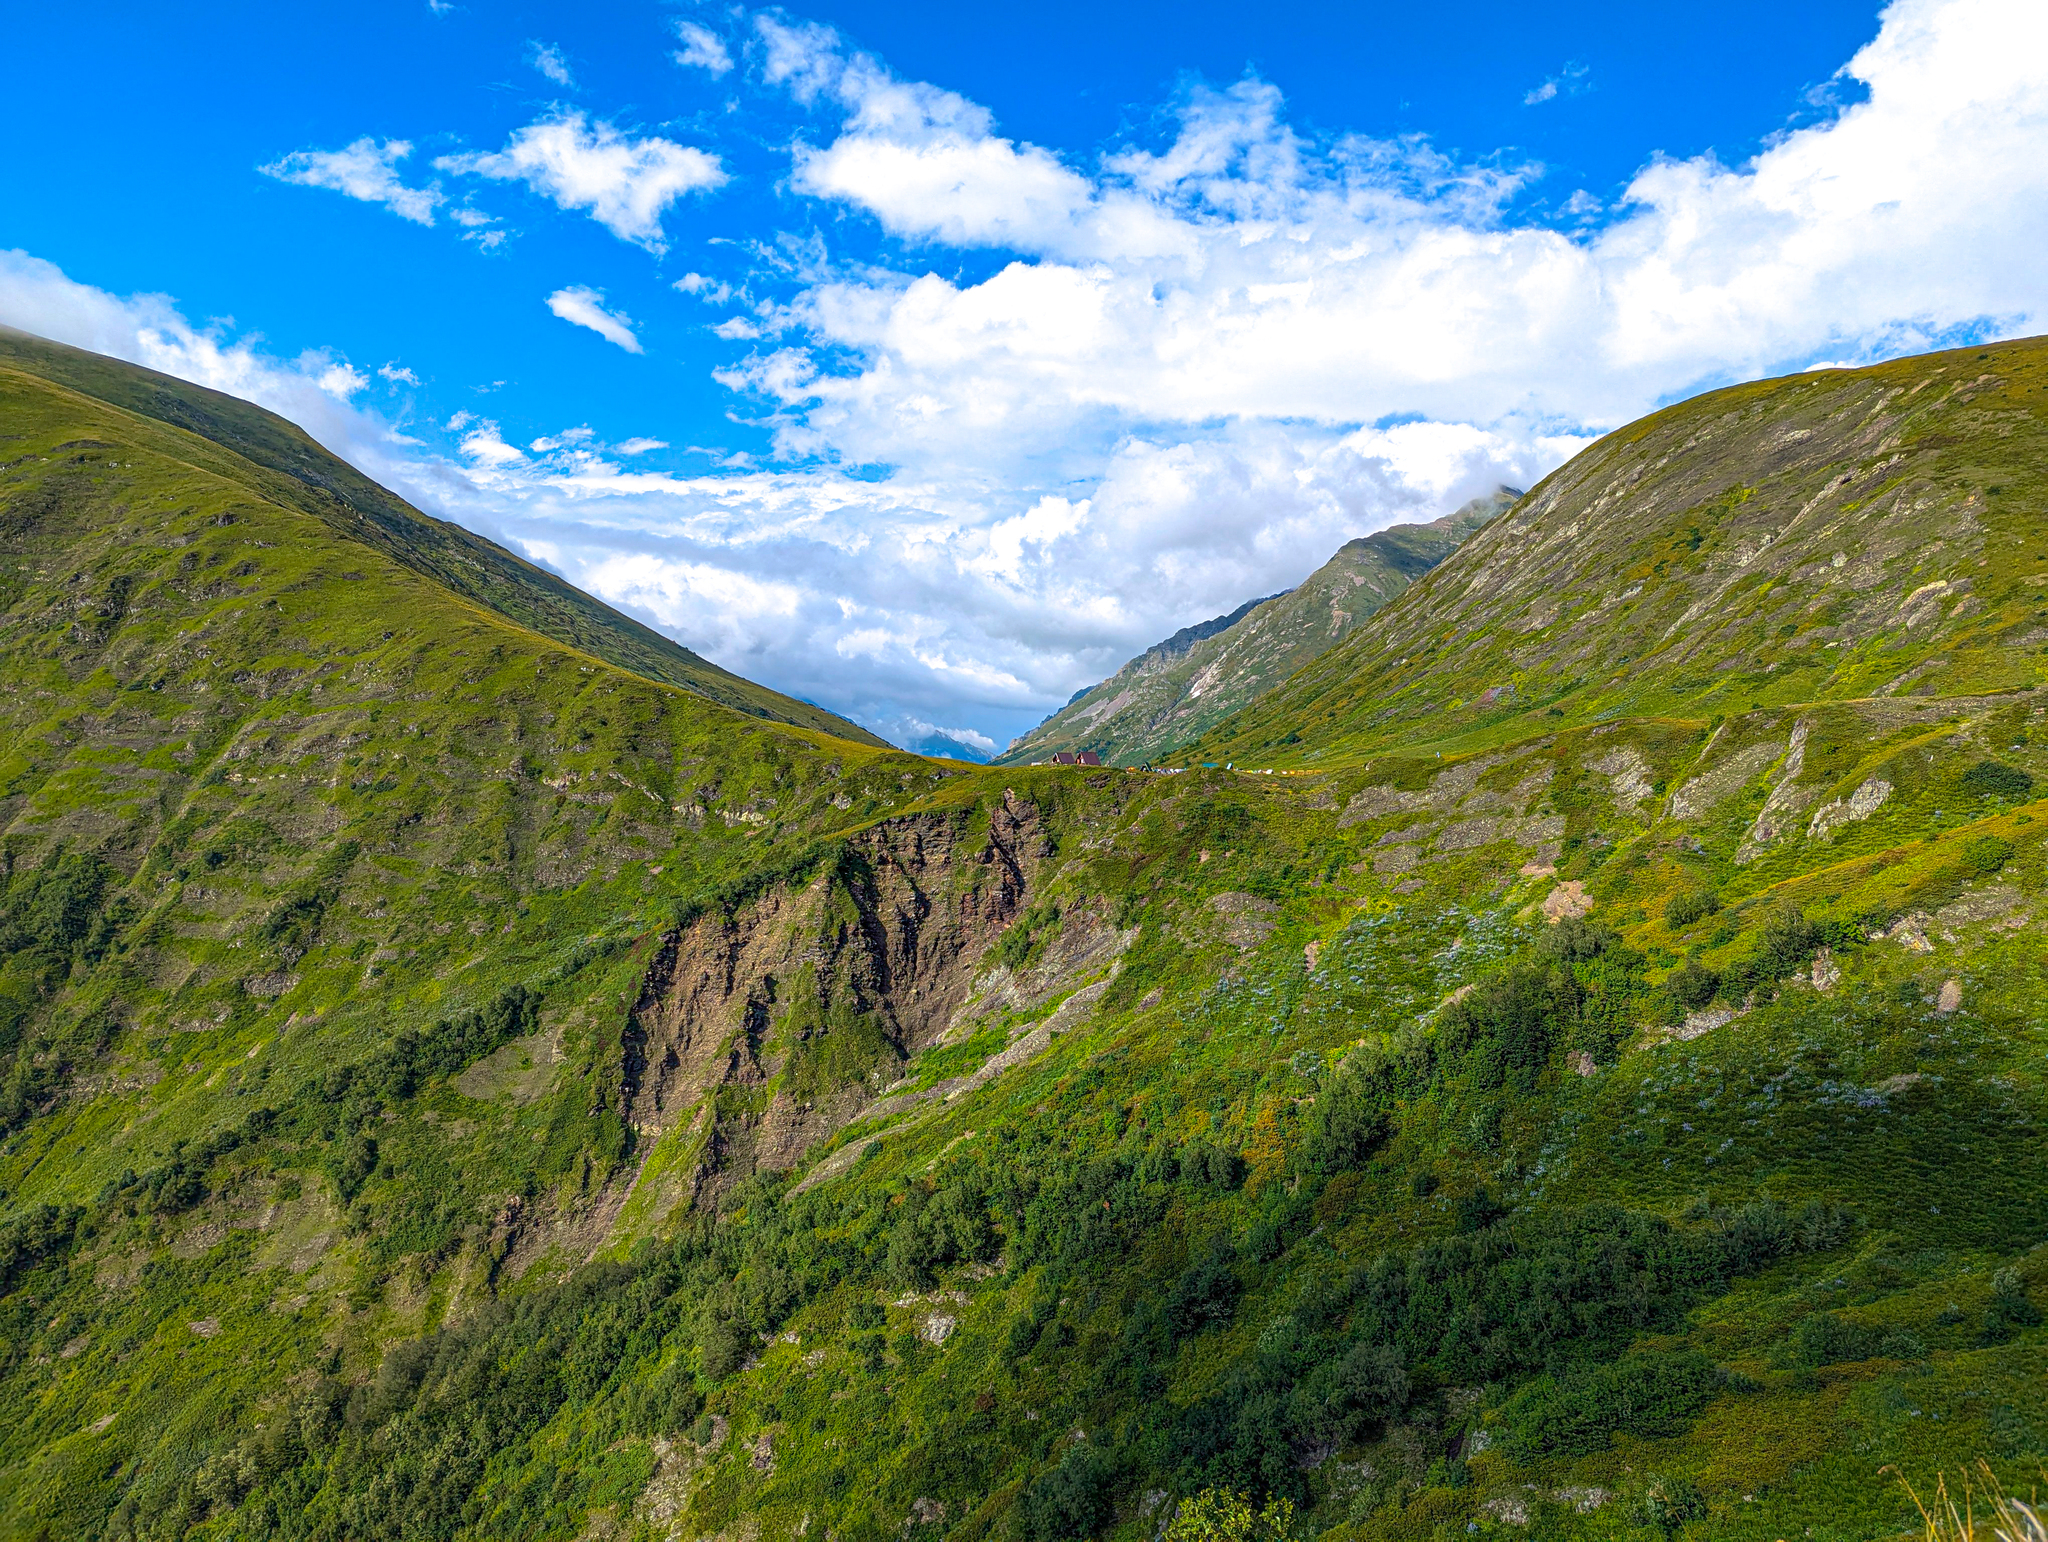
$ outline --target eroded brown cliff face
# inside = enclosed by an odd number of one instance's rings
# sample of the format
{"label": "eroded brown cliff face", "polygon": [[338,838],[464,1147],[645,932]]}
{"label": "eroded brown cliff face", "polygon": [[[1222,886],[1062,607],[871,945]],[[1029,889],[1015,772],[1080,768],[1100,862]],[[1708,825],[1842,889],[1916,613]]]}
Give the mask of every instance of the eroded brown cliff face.
{"label": "eroded brown cliff face", "polygon": [[[676,1202],[697,1200],[755,1170],[785,1170],[869,1106],[903,1061],[942,1037],[968,999],[984,953],[1024,906],[1046,848],[1036,807],[1008,795],[988,810],[908,816],[861,831],[841,857],[799,889],[775,890],[733,910],[703,914],[663,941],[624,1033],[622,1112],[641,1154],[693,1116],[710,1124],[690,1173],[670,1176]],[[804,1056],[803,1075],[775,1078]]]}

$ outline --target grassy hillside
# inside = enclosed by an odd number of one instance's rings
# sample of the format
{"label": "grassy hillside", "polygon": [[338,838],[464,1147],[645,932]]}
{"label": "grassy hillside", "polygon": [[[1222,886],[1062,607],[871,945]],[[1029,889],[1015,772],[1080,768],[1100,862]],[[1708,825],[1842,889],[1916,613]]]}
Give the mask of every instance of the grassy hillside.
{"label": "grassy hillside", "polygon": [[2048,533],[2043,523],[2042,408],[2048,397],[2048,341],[2036,339],[1852,370],[1822,371],[1725,390],[1667,409],[1608,436],[1542,482],[1521,505],[1432,571],[1395,615],[1331,650],[1251,709],[1185,751],[1189,761],[1334,758],[1395,744],[1479,743],[1537,731],[1556,721],[1670,714],[1709,717],[1808,701],[1963,695],[2028,688],[2038,680]]}
{"label": "grassy hillside", "polygon": [[1504,488],[1425,525],[1399,525],[1349,542],[1296,589],[1248,604],[1224,617],[1183,630],[1130,662],[1108,680],[1080,695],[1032,732],[1013,742],[999,762],[1020,765],[1047,759],[1056,751],[1095,750],[1106,764],[1133,766],[1165,759],[1181,745],[1224,721],[1356,631],[1385,605],[1521,495]]}
{"label": "grassy hillside", "polygon": [[[2048,1453],[2048,1146],[2043,1143],[2048,706],[2013,608],[2042,519],[2043,348],[2029,344],[1719,392],[1599,443],[1337,650],[1365,671],[1389,644],[1424,688],[1366,699],[1314,666],[1213,739],[1295,757],[1275,774],[945,768],[727,714],[511,627],[227,480],[190,437],[42,385],[6,398],[10,753],[1,923],[12,1054],[0,1188],[0,1536],[1143,1541],[1206,1489],[1287,1501],[1301,1538],[1883,1539],[1910,1529],[1903,1490],[1978,1456],[2022,1489]],[[1637,595],[1554,631],[1495,623],[1550,590],[1561,602],[1671,523],[1687,543]],[[1869,424],[1909,480],[1800,534],[1861,461],[1768,459]],[[1784,696],[1777,591],[1782,582],[1844,657],[1848,686]],[[1518,703],[1459,696],[1505,656],[1524,660]],[[80,479],[57,513],[27,491],[62,466]],[[1805,541],[1766,595],[1744,576]]]}
{"label": "grassy hillside", "polygon": [[873,745],[884,742],[838,716],[733,675],[481,536],[422,514],[318,445],[298,427],[250,403],[133,365],[0,327],[0,368],[20,371],[134,414],[183,429],[235,454],[234,476],[266,500],[314,515],[332,531],[538,633],[637,674],[683,687],[733,709]]}

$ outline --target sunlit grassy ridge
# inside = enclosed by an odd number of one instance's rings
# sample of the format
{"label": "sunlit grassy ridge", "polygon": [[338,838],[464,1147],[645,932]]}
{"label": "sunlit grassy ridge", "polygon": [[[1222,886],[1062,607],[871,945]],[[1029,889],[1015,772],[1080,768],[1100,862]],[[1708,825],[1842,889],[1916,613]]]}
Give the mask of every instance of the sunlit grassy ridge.
{"label": "sunlit grassy ridge", "polygon": [[1293,764],[1389,746],[1497,742],[1568,720],[1659,714],[1702,718],[1792,703],[1876,696],[1951,696],[2035,685],[2048,606],[2048,479],[2048,344],[2038,339],[1739,386],[1666,409],[1598,441],[1427,576],[1393,613],[1324,655],[1230,724],[1186,751],[1186,759]]}
{"label": "sunlit grassy ridge", "polygon": [[250,403],[164,375],[0,327],[0,363],[143,418],[184,430],[217,448],[212,456],[183,437],[182,453],[195,454],[266,502],[312,514],[352,546],[368,546],[400,566],[552,639],[646,677],[679,685],[749,715],[783,721],[874,746],[883,742],[843,718],[733,675],[490,541],[423,514],[317,444],[296,426]]}
{"label": "sunlit grassy ridge", "polygon": [[[13,1040],[0,1224],[0,1532],[26,1536],[1151,1539],[1185,1499],[1225,1488],[1328,1537],[1884,1538],[1918,1526],[1892,1465],[1919,1485],[1982,1455],[2020,1493],[2048,1443],[2043,1067],[2048,731],[2025,598],[2039,516],[2031,344],[1722,392],[1604,440],[1338,651],[1369,673],[1382,643],[1417,673],[1354,688],[1318,663],[1215,743],[1284,741],[1290,775],[942,768],[724,713],[454,602],[417,571],[354,556],[201,465],[203,446],[146,462],[148,425],[75,396],[15,388],[2,520],[57,466],[92,487],[13,535],[7,879],[0,912]],[[1619,562],[1670,505],[1719,557],[1555,631],[1497,619]],[[1862,451],[1802,449],[1827,432],[1907,460],[1867,520],[1839,505]],[[1770,598],[1782,583],[1845,661],[1823,678]],[[1526,697],[1454,698],[1518,647]],[[1543,693],[1626,653],[1642,673]],[[1806,540],[1755,606],[1741,585]]]}

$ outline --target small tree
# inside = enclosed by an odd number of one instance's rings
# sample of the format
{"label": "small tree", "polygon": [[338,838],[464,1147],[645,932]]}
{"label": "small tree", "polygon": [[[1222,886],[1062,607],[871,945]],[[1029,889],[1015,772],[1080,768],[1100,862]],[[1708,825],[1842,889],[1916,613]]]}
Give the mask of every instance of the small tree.
{"label": "small tree", "polygon": [[1231,1490],[1211,1488],[1181,1502],[1162,1542],[1291,1542],[1295,1530],[1294,1507],[1286,1498],[1268,1497],[1263,1507],[1255,1510],[1249,1496]]}

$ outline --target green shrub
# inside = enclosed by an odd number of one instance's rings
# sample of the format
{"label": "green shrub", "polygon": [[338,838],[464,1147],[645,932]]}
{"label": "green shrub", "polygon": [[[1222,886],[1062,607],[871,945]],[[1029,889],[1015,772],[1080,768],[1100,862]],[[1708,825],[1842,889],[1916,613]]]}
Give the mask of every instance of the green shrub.
{"label": "green shrub", "polygon": [[1787,902],[1767,914],[1751,954],[1734,962],[1721,974],[1720,995],[1727,1000],[1740,1002],[1754,992],[1773,994],[1777,983],[1807,968],[1821,947],[1836,949],[1860,946],[1867,941],[1862,925],[1856,921],[1833,917],[1811,919],[1797,906]]}
{"label": "green shrub", "polygon": [[1821,1313],[1807,1318],[1800,1325],[1794,1336],[1794,1355],[1799,1364],[1810,1367],[1867,1360],[1879,1353],[1880,1337],[1875,1331],[1832,1313]]}
{"label": "green shrub", "polygon": [[727,1318],[714,1316],[699,1329],[698,1342],[701,1363],[704,1374],[714,1380],[720,1380],[738,1370],[746,1359],[747,1343],[739,1324]]}
{"label": "green shrub", "polygon": [[17,1281],[41,1264],[67,1251],[84,1212],[76,1206],[60,1207],[45,1204],[24,1211],[0,1225],[0,1297],[10,1293]]}
{"label": "green shrub", "polygon": [[2042,1316],[2027,1297],[2024,1277],[2018,1269],[2009,1266],[1995,1272],[1992,1282],[1992,1311],[2012,1327],[2031,1327],[2041,1323]]}
{"label": "green shrub", "polygon": [[1299,1191],[1290,1194],[1286,1188],[1276,1185],[1264,1190],[1260,1211],[1248,1229],[1243,1252],[1255,1262],[1267,1262],[1277,1257],[1303,1233],[1308,1230],[1312,1217],[1312,1206],[1307,1194]]}
{"label": "green shrub", "polygon": [[1302,1148],[1302,1158],[1311,1171],[1332,1174],[1361,1167],[1387,1137],[1394,1103],[1393,1068],[1385,1059],[1360,1050],[1346,1057],[1315,1102]]}
{"label": "green shrub", "polygon": [[1663,989],[1682,1008],[1689,1011],[1699,1010],[1712,1001],[1720,989],[1721,977],[1719,973],[1701,965],[1696,961],[1688,960],[1686,964],[1666,978]]}
{"label": "green shrub", "polygon": [[1203,1259],[1189,1267],[1178,1280],[1169,1295],[1167,1310],[1168,1318],[1177,1334],[1187,1336],[1227,1320],[1234,1312],[1242,1287],[1233,1268],[1227,1247],[1219,1242]]}
{"label": "green shrub", "polygon": [[1651,1480],[1637,1508],[1637,1518],[1640,1523],[1662,1532],[1667,1538],[1676,1536],[1685,1526],[1706,1516],[1708,1507],[1698,1487],[1688,1478]]}
{"label": "green shrub", "polygon": [[1757,1200],[1745,1204],[1723,1218],[1722,1230],[1729,1268],[1737,1273],[1749,1272],[1791,1251],[1794,1239],[1794,1224],[1779,1204],[1768,1200]]}
{"label": "green shrub", "polygon": [[1615,1432],[1646,1436],[1674,1434],[1684,1429],[1723,1385],[1723,1372],[1706,1356],[1689,1350],[1676,1353],[1641,1353],[1625,1355],[1613,1362],[1574,1369],[1559,1377],[1544,1377],[1514,1395],[1503,1408],[1507,1448],[1518,1460],[1590,1454],[1606,1449]]}
{"label": "green shrub", "polygon": [[1185,1149],[1180,1159],[1181,1174],[1190,1181],[1203,1184],[1215,1190],[1227,1192],[1236,1189],[1243,1180],[1245,1173],[1245,1164],[1238,1153],[1227,1148],[1199,1141]]}
{"label": "green shrub", "polygon": [[1507,1216],[1508,1210],[1483,1186],[1459,1199],[1457,1210],[1457,1232],[1462,1235],[1469,1235],[1483,1231],[1495,1225]]}
{"label": "green shrub", "polygon": [[1411,1382],[1398,1354],[1388,1347],[1361,1344],[1353,1347],[1339,1359],[1314,1366],[1295,1389],[1290,1404],[1290,1422],[1300,1436],[1318,1445],[1339,1446],[1360,1438],[1365,1431],[1394,1421],[1406,1410],[1411,1396]]}
{"label": "green shrub", "polygon": [[1673,895],[1664,906],[1664,918],[1667,926],[1674,930],[1689,926],[1721,909],[1720,895],[1710,890],[1690,890]]}
{"label": "green shrub", "polygon": [[4,903],[0,903],[0,954],[30,951],[52,958],[78,956],[95,963],[109,941],[103,924],[112,892],[122,878],[118,870],[97,855],[66,854],[60,851],[46,858],[34,871],[18,873],[7,886]]}
{"label": "green shrub", "polygon": [[1876,1352],[1880,1357],[1905,1361],[1918,1361],[1926,1358],[1927,1352],[1924,1342],[1916,1335],[1907,1330],[1899,1329],[1885,1334],[1878,1342]]}
{"label": "green shrub", "polygon": [[1467,1074],[1476,1088],[1490,1091],[1510,1086],[1521,1091],[1533,1090],[1565,1028],[1575,1020],[1583,993],[1569,970],[1534,962],[1516,963],[1480,982],[1467,996],[1445,1008],[1439,1020],[1438,1042],[1448,1070]]}
{"label": "green shrub", "polygon": [[1058,905],[1031,906],[999,937],[991,955],[997,963],[1014,970],[1023,969],[1036,961],[1043,953],[1048,943],[1058,932],[1061,915]]}
{"label": "green shrub", "polygon": [[2012,843],[2000,837],[1986,834],[1973,838],[1964,843],[1962,857],[1966,866],[1979,873],[1988,875],[1999,871],[2014,854],[2015,848]]}
{"label": "green shrub", "polygon": [[1296,1531],[1293,1506],[1288,1499],[1268,1497],[1263,1507],[1255,1510],[1249,1496],[1226,1489],[1209,1489],[1181,1502],[1164,1534],[1164,1542],[1290,1542]]}
{"label": "green shrub", "polygon": [[1580,918],[1569,918],[1547,928],[1539,934],[1536,945],[1536,955],[1568,963],[1584,962],[1601,956],[1618,942],[1617,934],[1603,925]]}
{"label": "green shrub", "polygon": [[624,1414],[629,1428],[638,1433],[656,1435],[688,1428],[702,1414],[704,1400],[694,1387],[692,1373],[685,1358],[677,1357],[656,1374],[631,1384],[624,1397]]}
{"label": "green shrub", "polygon": [[993,1252],[999,1240],[988,1216],[987,1200],[977,1183],[950,1184],[934,1195],[915,1185],[904,1195],[885,1250],[884,1271],[895,1284],[921,1289],[933,1283],[936,1269],[962,1262],[977,1262]]}
{"label": "green shrub", "polygon": [[1840,1245],[1847,1237],[1852,1225],[1852,1215],[1839,1205],[1817,1199],[1806,1202],[1795,1215],[1792,1222],[1801,1249],[1808,1252],[1828,1251]]}
{"label": "green shrub", "polygon": [[1073,1445],[1057,1467],[1027,1487],[1021,1501],[1021,1518],[1026,1542],[1069,1542],[1091,1536],[1110,1518],[1110,1473],[1107,1462],[1089,1442]]}
{"label": "green shrub", "polygon": [[1759,935],[1756,957],[1773,979],[1783,979],[1808,965],[1821,943],[1820,929],[1796,906],[1786,904],[1775,909],[1767,917]]}
{"label": "green shrub", "polygon": [[1991,760],[1982,760],[1971,766],[1959,779],[1965,791],[1981,797],[1994,797],[2016,802],[2029,797],[2033,783],[2032,775],[2024,770]]}

